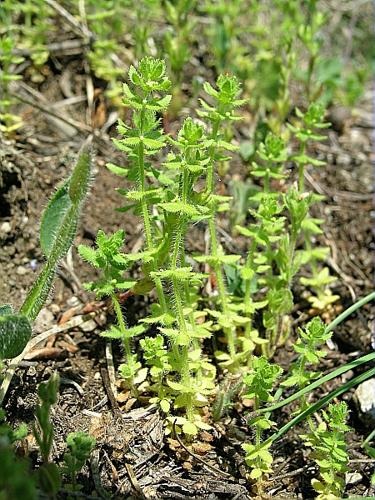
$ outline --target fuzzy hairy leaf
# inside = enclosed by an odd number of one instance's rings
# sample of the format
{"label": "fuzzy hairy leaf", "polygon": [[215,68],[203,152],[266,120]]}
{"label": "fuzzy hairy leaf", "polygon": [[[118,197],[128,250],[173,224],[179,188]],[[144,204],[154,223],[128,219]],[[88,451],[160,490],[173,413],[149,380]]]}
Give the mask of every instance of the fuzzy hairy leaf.
{"label": "fuzzy hairy leaf", "polygon": [[41,221],[40,232],[40,242],[43,253],[47,258],[50,253],[57,235],[57,230],[61,225],[68,210],[73,205],[69,195],[69,185],[70,179],[68,179],[55,193],[50,200],[44,213]]}
{"label": "fuzzy hairy leaf", "polygon": [[32,334],[32,328],[30,322],[25,315],[9,314],[8,315],[0,316],[0,359],[4,359],[13,358],[19,355],[24,349]]}
{"label": "fuzzy hairy leaf", "polygon": [[[21,313],[26,315],[30,320],[34,320],[43,306],[49,294],[59,262],[65,256],[73,242],[84,199],[87,195],[91,174],[92,161],[90,152],[87,146],[83,146],[71,176],[63,185],[62,189],[57,191],[48,205],[42,220],[41,233],[41,242],[42,248],[48,260],[28,294],[26,299],[21,308]],[[63,217],[58,213],[59,209],[63,213]],[[70,201],[66,200],[67,195]]]}

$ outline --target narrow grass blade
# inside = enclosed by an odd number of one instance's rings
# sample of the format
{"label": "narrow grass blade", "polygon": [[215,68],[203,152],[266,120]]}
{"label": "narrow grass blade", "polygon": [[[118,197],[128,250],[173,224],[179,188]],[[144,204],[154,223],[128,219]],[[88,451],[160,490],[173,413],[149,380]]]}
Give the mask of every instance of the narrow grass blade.
{"label": "narrow grass blade", "polygon": [[304,388],[297,392],[293,394],[289,397],[271,406],[262,409],[257,412],[260,413],[264,413],[268,412],[273,411],[286,405],[298,399],[302,396],[312,391],[320,386],[325,383],[337,377],[342,374],[359,366],[369,362],[375,359],[375,352],[371,352],[373,353],[368,354],[342,366],[330,373],[320,378]]}
{"label": "narrow grass blade", "polygon": [[325,396],[295,417],[275,433],[268,438],[263,444],[266,446],[276,441],[293,427],[305,419],[310,415],[318,411],[333,399],[348,391],[353,387],[361,383],[375,375],[375,367],[371,368],[371,369],[352,379],[335,390]]}
{"label": "narrow grass blade", "polygon": [[326,328],[326,332],[330,332],[332,330],[354,312],[369,302],[375,299],[375,291],[369,294],[361,299],[344,311],[331,322]]}

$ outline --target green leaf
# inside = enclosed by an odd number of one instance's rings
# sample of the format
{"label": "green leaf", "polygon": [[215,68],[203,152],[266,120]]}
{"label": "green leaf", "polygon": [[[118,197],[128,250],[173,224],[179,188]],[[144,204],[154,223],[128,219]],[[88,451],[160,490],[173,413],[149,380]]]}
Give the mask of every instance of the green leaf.
{"label": "green leaf", "polygon": [[110,329],[106,331],[101,332],[100,335],[101,337],[113,339],[121,339],[125,337],[125,336],[122,332],[117,326],[111,325]]}
{"label": "green leaf", "polygon": [[169,413],[170,409],[170,404],[168,400],[163,399],[163,400],[160,401],[160,406],[163,412],[165,413]]}
{"label": "green leaf", "polygon": [[199,215],[199,211],[192,205],[186,203],[180,202],[168,202],[160,204],[161,207],[168,212],[173,213],[180,213],[184,214],[188,216],[192,216]]}
{"label": "green leaf", "polygon": [[[48,297],[59,262],[65,256],[73,242],[83,202],[88,190],[91,174],[91,157],[88,149],[85,145],[80,153],[75,167],[71,176],[52,198],[46,209],[42,222],[40,239],[42,248],[48,260],[29,292],[24,303],[20,311],[34,321]],[[70,202],[66,200],[67,190]]]}
{"label": "green leaf", "polygon": [[256,468],[252,470],[250,474],[250,478],[255,480],[260,478],[262,476],[263,472],[261,469],[257,468]]}
{"label": "green leaf", "polygon": [[14,313],[13,308],[11,305],[8,304],[4,304],[0,306],[0,316],[6,315],[10,315]]}
{"label": "green leaf", "polygon": [[194,423],[190,422],[187,422],[183,424],[182,429],[184,433],[189,435],[194,436],[198,434],[198,429],[196,425]]}
{"label": "green leaf", "polygon": [[91,179],[91,166],[92,160],[91,155],[87,147],[84,147],[80,153],[74,169],[70,179],[69,186],[69,195],[71,200],[73,204],[78,205],[82,203],[86,196],[88,192],[89,186]]}
{"label": "green leaf", "polygon": [[23,315],[9,314],[4,316],[0,316],[0,359],[5,359],[17,357],[23,350],[26,346],[32,335],[32,329],[31,324],[27,317]]}
{"label": "green leaf", "polygon": [[118,166],[112,163],[107,163],[106,166],[107,169],[113,173],[120,176],[125,177],[128,175],[129,169],[123,168],[125,167]]}
{"label": "green leaf", "polygon": [[[50,200],[42,217],[40,229],[40,242],[42,250],[45,256],[48,257],[58,235],[58,230],[63,222],[65,216],[67,212],[72,205],[71,199],[69,195],[69,185],[70,179],[68,179],[55,193]],[[73,234],[76,232],[74,227]]]}
{"label": "green leaf", "polygon": [[99,262],[98,264],[97,252],[92,248],[85,245],[79,245],[78,248],[78,252],[82,259],[89,263],[95,267],[100,267]]}
{"label": "green leaf", "polygon": [[164,146],[164,142],[160,140],[151,139],[151,138],[144,137],[142,140],[142,141],[146,148],[151,149],[159,149],[163,147]]}

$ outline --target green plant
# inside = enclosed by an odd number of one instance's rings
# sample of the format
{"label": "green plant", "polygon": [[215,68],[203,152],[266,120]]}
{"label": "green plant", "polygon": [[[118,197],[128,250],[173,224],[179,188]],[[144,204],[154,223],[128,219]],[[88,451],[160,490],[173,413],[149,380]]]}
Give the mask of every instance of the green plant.
{"label": "green plant", "polygon": [[[206,138],[202,127],[188,118],[184,123],[176,140],[168,139],[175,152],[170,152],[164,165],[165,173],[158,171],[146,160],[157,153],[165,146],[166,137],[161,130],[155,113],[165,111],[172,96],[161,96],[171,85],[165,74],[165,62],[146,57],[140,61],[137,69],[132,66],[129,71],[129,77],[132,87],[124,84],[125,104],[132,109],[132,128],[120,121],[118,130],[124,137],[114,142],[120,149],[126,152],[131,162],[131,167],[126,171],[110,165],[111,170],[120,174],[124,174],[137,181],[137,191],[118,189],[131,203],[131,207],[142,216],[145,232],[146,250],[130,257],[141,262],[146,281],[154,283],[159,303],[153,306],[151,317],[143,319],[143,324],[161,323],[159,330],[171,344],[171,350],[167,354],[159,337],[143,339],[142,344],[146,361],[149,366],[154,383],[151,389],[158,393],[157,400],[164,411],[169,412],[171,399],[175,409],[184,408],[188,419],[182,423],[184,432],[192,434],[197,432],[197,425],[204,426],[194,409],[205,401],[205,396],[213,390],[213,367],[202,359],[199,339],[208,338],[210,323],[198,325],[194,289],[201,281],[204,275],[194,272],[185,262],[183,241],[190,224],[207,216],[208,211],[193,190],[196,179],[205,171],[207,163]],[[158,217],[150,217],[150,207],[157,209]],[[164,187],[148,187],[147,180]],[[141,367],[134,355],[134,366]],[[129,370],[129,364],[124,364],[124,370]],[[170,375],[165,379],[165,369]]]}
{"label": "green plant", "polygon": [[47,35],[51,28],[52,24],[50,18],[53,12],[48,3],[43,0],[27,0],[24,2],[17,2],[17,6],[14,6],[14,10],[18,10],[23,13],[24,20],[22,28],[22,43],[31,50],[31,58],[36,67],[44,65],[48,59],[49,55],[47,44]]}
{"label": "green plant", "polygon": [[346,448],[345,435],[350,429],[346,424],[348,416],[348,409],[345,402],[329,405],[327,411],[322,411],[323,419],[313,431],[306,435],[302,436],[306,445],[312,448],[311,456],[319,467],[320,477],[312,480],[313,489],[318,493],[317,500],[330,500],[341,499],[345,488],[345,483],[344,474],[348,469],[347,465],[349,459]]}
{"label": "green plant", "polygon": [[311,366],[318,365],[321,359],[327,355],[326,351],[318,349],[331,338],[333,332],[327,332],[324,324],[319,317],[316,317],[306,325],[304,330],[300,328],[298,330],[299,333],[297,341],[294,343],[293,348],[298,355],[297,360],[291,365],[290,375],[286,380],[282,382],[282,386],[289,387],[297,385],[301,390],[312,381],[320,376],[320,374],[311,370]]}
{"label": "green plant", "polygon": [[[282,370],[278,365],[272,364],[264,357],[254,357],[252,363],[252,368],[250,372],[244,376],[243,381],[247,391],[243,397],[254,401],[254,411],[258,410],[261,403],[272,401],[274,399],[272,395],[276,381],[281,374]],[[255,444],[245,443],[242,446],[246,454],[245,457],[245,462],[252,470],[250,474],[251,479],[256,480],[261,478],[265,475],[273,471],[271,467],[273,460],[272,455],[268,449],[270,445],[264,445],[262,438],[263,431],[271,428],[275,424],[269,418],[268,413],[251,420],[251,426],[255,428]]]}
{"label": "green plant", "polygon": [[255,10],[256,6],[250,5],[242,0],[235,0],[229,4],[222,0],[208,0],[199,5],[203,13],[210,18],[211,22],[207,24],[205,31],[210,42],[208,49],[214,66],[219,74],[226,71],[240,70],[244,59],[246,58],[245,53],[246,48],[241,44],[240,35],[246,28],[241,22],[241,18],[247,9]]}
{"label": "green plant", "polygon": [[87,148],[83,148],[79,155],[77,163],[70,177],[57,190],[49,202],[42,218],[40,233],[40,244],[46,260],[45,265],[30,290],[19,312],[15,313],[10,305],[0,305],[0,359],[14,358],[22,352],[32,334],[32,324],[38,315],[49,295],[58,266],[61,260],[66,254],[73,242],[83,204],[88,191],[91,178],[91,157]]}
{"label": "green plant", "polygon": [[85,0],[85,9],[80,9],[80,14],[84,16],[84,20],[93,34],[94,39],[87,56],[92,69],[97,77],[108,82],[109,86],[107,93],[109,97],[116,100],[121,93],[121,88],[118,82],[118,78],[122,75],[123,71],[118,65],[118,55],[120,52],[120,46],[117,39],[123,32],[122,20],[125,14],[125,10],[128,6],[128,0]]}
{"label": "green plant", "polygon": [[[326,259],[330,249],[323,247],[314,249],[312,243],[315,236],[322,233],[320,226],[324,221],[308,215],[302,223],[306,251],[303,255],[304,262],[310,265],[312,277],[302,277],[300,282],[304,285],[309,286],[315,291],[316,295],[308,298],[314,308],[319,310],[323,310],[330,304],[336,301],[339,297],[331,293],[327,286],[335,281],[334,277],[330,276],[327,266],[319,270],[318,262]],[[298,189],[301,194],[304,192],[305,188],[304,182],[305,170],[308,165],[319,167],[325,165],[322,161],[312,157],[308,154],[307,149],[310,143],[324,140],[324,136],[318,132],[330,126],[328,122],[324,122],[324,118],[325,110],[320,104],[312,103],[305,113],[296,108],[296,114],[300,121],[300,124],[288,124],[289,129],[293,132],[295,138],[299,144],[299,152],[291,157],[292,161],[298,166]],[[314,195],[313,201],[321,201],[321,196]]]}
{"label": "green plant", "polygon": [[[136,208],[141,212],[145,231],[146,247],[147,252],[143,254],[141,259],[144,263],[148,272],[157,270],[157,253],[161,251],[155,241],[155,232],[157,235],[157,228],[149,213],[149,206],[160,199],[161,189],[149,188],[146,183],[148,178],[155,178],[156,171],[146,159],[160,151],[163,147],[166,139],[160,128],[160,124],[155,112],[163,112],[168,106],[171,98],[170,94],[160,98],[157,93],[164,93],[170,88],[170,82],[165,75],[165,62],[146,57],[139,62],[138,72],[132,65],[129,71],[129,79],[134,88],[134,92],[127,84],[124,84],[124,104],[133,110],[132,118],[133,128],[120,121],[118,130],[124,137],[118,140],[114,140],[115,145],[122,151],[127,152],[131,161],[130,177],[137,180],[137,191],[120,191],[132,204],[125,209]],[[168,314],[165,295],[160,277],[154,275],[153,280],[155,284],[161,309],[161,320],[166,323],[170,323],[171,318]],[[122,175],[127,175],[126,170]]]}
{"label": "green plant", "polygon": [[80,153],[75,167],[71,175],[53,195],[43,215],[41,223],[40,244],[47,261],[36,281],[29,292],[20,310],[21,314],[26,316],[30,321],[34,321],[48,297],[59,262],[65,256],[73,242],[83,204],[88,192],[91,179],[91,156],[89,151],[85,146]]}
{"label": "green plant", "polygon": [[83,467],[88,459],[96,443],[95,439],[91,436],[84,432],[74,432],[67,435],[66,443],[69,451],[64,454],[64,460],[65,464],[64,473],[70,476],[71,484],[71,490],[74,492],[80,489],[77,483],[77,475]]}
{"label": "green plant", "polygon": [[[331,401],[348,391],[353,387],[374,376],[375,368],[371,368],[341,385],[335,390],[321,398],[315,403],[308,405],[305,404],[305,395],[311,393],[326,382],[338,377],[342,374],[374,360],[375,358],[375,353],[371,353],[360,358],[356,359],[324,376],[317,377],[315,381],[304,387],[287,398],[257,411],[253,415],[249,423],[250,426],[259,419],[262,421],[263,414],[268,421],[270,413],[297,400],[302,401],[302,408],[297,415],[265,440],[264,440],[259,449],[267,452],[261,455],[261,460],[265,460],[272,464],[272,453],[270,457],[268,452],[272,444],[274,443],[292,428],[315,414]],[[300,350],[302,355],[312,352],[313,356],[309,356],[312,361],[316,361],[314,347],[317,343],[321,341],[339,324],[343,321],[351,314],[367,303],[375,298],[375,292],[373,292],[355,303],[341,314],[325,328],[324,333],[318,320],[314,319],[307,328],[304,337],[304,346],[300,345]],[[246,448],[251,452],[250,459],[257,458],[257,450],[252,447]],[[338,411],[337,416],[339,423],[341,417],[346,415],[345,409]],[[315,430],[312,420],[309,420],[310,430],[310,434],[314,435]],[[332,420],[332,425],[336,425],[336,415]],[[306,377],[298,378],[305,384]],[[333,456],[332,460],[335,460],[334,447],[332,451]],[[254,467],[256,464],[251,461],[249,466]],[[333,475],[333,471],[329,471],[328,476]],[[267,381],[267,375],[263,378]],[[340,454],[344,459],[344,453]],[[318,351],[320,356],[321,358],[322,353]],[[339,443],[340,435],[337,441]],[[368,439],[371,439],[371,434]]]}
{"label": "green plant", "polygon": [[241,90],[239,80],[231,75],[227,74],[219,76],[216,82],[216,90],[207,81],[204,85],[205,92],[214,103],[209,105],[205,100],[201,100],[202,109],[198,111],[199,116],[209,123],[211,130],[208,136],[208,160],[206,172],[206,204],[209,209],[208,224],[210,239],[210,255],[195,257],[196,261],[208,264],[214,272],[216,278],[220,312],[212,309],[206,311],[217,320],[219,330],[223,328],[228,346],[228,353],[218,352],[216,354],[218,360],[225,366],[235,368],[242,359],[247,357],[249,353],[249,345],[243,344],[242,352],[237,353],[238,345],[236,329],[246,323],[247,319],[238,314],[238,309],[235,304],[231,304],[231,298],[226,291],[223,265],[232,265],[240,259],[240,255],[226,255],[218,241],[215,220],[218,212],[222,212],[228,209],[228,197],[222,196],[215,193],[214,177],[218,162],[226,160],[227,156],[223,155],[224,151],[232,151],[237,149],[234,145],[223,139],[223,127],[228,123],[233,122],[239,119],[235,112],[238,107],[242,105],[247,101],[238,98]]}
{"label": "green plant", "polygon": [[[23,60],[23,58],[14,54],[15,43],[13,31],[10,29],[8,34],[0,36],[0,86],[1,90],[0,109],[0,131],[8,135],[10,134],[22,126],[22,121],[20,117],[11,112],[12,107],[16,100],[11,96],[10,85],[12,81],[16,81],[22,79],[21,75],[18,75],[13,72],[15,65],[20,64]],[[9,21],[9,16],[7,20]]]}
{"label": "green plant", "polygon": [[315,99],[317,91],[314,87],[314,81],[313,79],[314,73],[322,45],[322,40],[320,31],[322,26],[326,21],[325,15],[318,9],[319,0],[308,0],[306,8],[306,12],[305,23],[298,25],[298,37],[305,49],[308,55],[308,64],[306,69],[304,69],[303,79],[305,84],[305,92],[308,102]]}
{"label": "green plant", "polygon": [[51,419],[51,408],[57,401],[59,385],[59,376],[55,372],[47,382],[39,384],[38,393],[40,404],[36,407],[35,414],[36,422],[33,426],[33,434],[38,445],[42,457],[43,463],[38,470],[38,481],[43,491],[53,497],[57,494],[61,484],[61,475],[58,465],[50,461],[50,456],[54,438],[54,428]]}
{"label": "green plant", "polygon": [[14,498],[24,498],[27,500],[36,500],[37,496],[35,479],[29,472],[30,465],[27,460],[17,456],[13,444],[19,440],[23,439],[27,434],[27,427],[23,424],[17,430],[13,430],[8,424],[3,421],[5,417],[5,412],[0,409],[0,496],[1,500],[10,500]]}
{"label": "green plant", "polygon": [[165,12],[167,20],[172,29],[165,32],[164,39],[164,50],[167,54],[167,58],[174,81],[173,89],[174,95],[174,102],[178,98],[181,91],[182,76],[184,67],[190,57],[191,35],[194,29],[194,22],[192,17],[192,13],[196,4],[196,0],[179,0],[176,2],[165,1]]}
{"label": "green plant", "polygon": [[127,269],[134,260],[139,258],[139,255],[127,255],[120,252],[121,247],[124,245],[124,232],[120,230],[110,236],[106,236],[102,230],[98,232],[96,240],[97,250],[91,248],[83,245],[78,246],[78,250],[81,257],[95,267],[101,270],[101,275],[95,282],[89,283],[85,286],[89,290],[95,292],[98,298],[102,298],[106,296],[110,297],[115,311],[117,322],[116,326],[112,325],[110,329],[100,334],[104,337],[112,339],[120,339],[124,348],[125,356],[125,363],[120,365],[119,369],[123,378],[129,382],[131,388],[133,385],[133,379],[141,365],[137,360],[137,355],[132,354],[130,341],[135,336],[139,335],[145,331],[145,328],[141,325],[130,328],[126,326],[117,292],[130,289],[135,284],[135,280],[127,280],[122,277],[123,271]]}
{"label": "green plant", "polygon": [[[270,356],[277,346],[284,343],[290,332],[287,315],[291,312],[293,305],[292,282],[307,256],[298,247],[310,206],[314,200],[313,194],[300,194],[295,188],[289,189],[287,193],[282,195],[273,189],[272,182],[278,182],[286,178],[285,165],[288,155],[288,150],[284,140],[272,133],[268,133],[264,142],[260,143],[257,155],[259,160],[252,163],[251,175],[263,180],[263,190],[252,197],[250,201],[256,208],[250,209],[250,213],[255,221],[247,227],[235,226],[242,235],[252,238],[244,264],[238,266],[245,287],[243,309],[249,321],[245,329],[247,338],[257,339],[259,334],[252,329],[252,317],[256,309],[263,309],[262,317],[265,330],[265,340],[262,351]],[[265,285],[267,289],[264,299],[256,302],[253,297],[258,288]]]}
{"label": "green plant", "polygon": [[134,25],[131,31],[133,35],[135,45],[134,50],[136,59],[139,59],[150,53],[149,42],[154,29],[156,28],[155,21],[159,19],[159,10],[161,6],[160,0],[142,0],[137,2],[134,2],[132,6],[135,11],[135,18]]}
{"label": "green plant", "polygon": [[77,432],[69,434],[66,441],[68,450],[64,455],[65,466],[61,468],[57,463],[51,461],[51,454],[54,441],[54,427],[51,419],[52,407],[56,404],[58,396],[59,380],[58,374],[54,373],[47,382],[39,384],[38,389],[39,403],[35,410],[35,422],[32,427],[32,431],[39,449],[42,460],[42,464],[35,472],[31,470],[29,460],[18,456],[13,445],[27,436],[28,430],[25,424],[20,425],[18,429],[14,430],[4,422],[5,412],[0,409],[0,463],[1,467],[0,480],[0,499],[9,500],[13,498],[25,498],[29,500],[39,499],[41,494],[54,499],[59,491],[62,483],[61,478],[62,472],[70,477],[71,484],[66,485],[73,492],[78,491],[80,488],[76,481],[78,473],[83,467],[95,445],[95,439],[84,432]]}

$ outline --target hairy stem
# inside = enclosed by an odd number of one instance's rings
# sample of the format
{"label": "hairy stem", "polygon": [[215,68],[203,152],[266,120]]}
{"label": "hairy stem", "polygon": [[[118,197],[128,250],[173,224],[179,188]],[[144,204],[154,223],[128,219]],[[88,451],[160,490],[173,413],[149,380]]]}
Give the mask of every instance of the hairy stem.
{"label": "hairy stem", "polygon": [[[209,155],[210,159],[207,170],[207,193],[211,196],[214,192],[214,171],[215,159],[220,122],[218,119],[213,126],[211,137],[213,143],[210,148]],[[217,285],[221,308],[224,315],[229,316],[229,308],[223,270],[221,264],[213,266],[216,277]],[[212,214],[208,221],[209,230],[211,242],[211,253],[213,257],[218,257],[218,246],[215,221],[216,209],[217,208],[213,207]],[[228,345],[228,349],[231,357],[234,357],[236,353],[236,336],[234,328],[225,328],[224,331]]]}
{"label": "hairy stem", "polygon": [[130,341],[127,335],[127,330],[126,325],[121,308],[119,301],[115,293],[111,294],[111,298],[119,327],[122,334],[122,341],[126,357],[127,361],[131,355]]}

